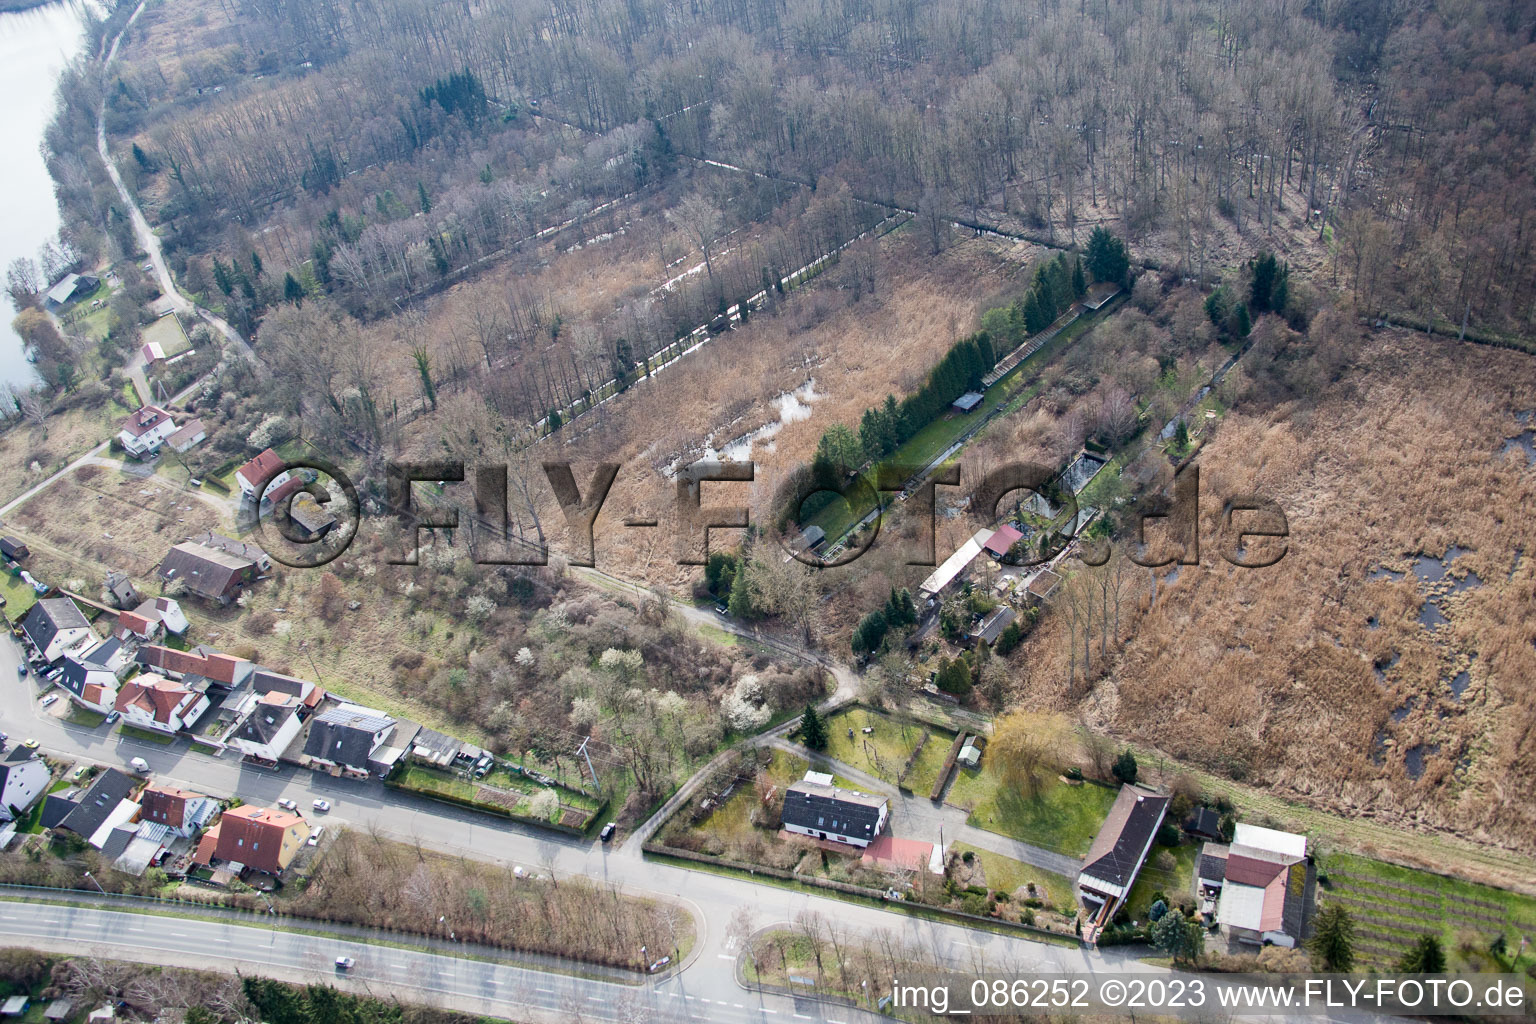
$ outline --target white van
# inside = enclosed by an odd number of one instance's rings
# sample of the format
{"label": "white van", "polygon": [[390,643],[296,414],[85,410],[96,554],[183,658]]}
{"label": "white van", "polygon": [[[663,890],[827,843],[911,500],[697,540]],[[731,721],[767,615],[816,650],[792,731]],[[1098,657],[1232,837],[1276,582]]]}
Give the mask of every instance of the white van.
{"label": "white van", "polygon": [[142,757],[134,757],[129,762],[130,767],[136,772],[141,773],[149,773],[149,764]]}

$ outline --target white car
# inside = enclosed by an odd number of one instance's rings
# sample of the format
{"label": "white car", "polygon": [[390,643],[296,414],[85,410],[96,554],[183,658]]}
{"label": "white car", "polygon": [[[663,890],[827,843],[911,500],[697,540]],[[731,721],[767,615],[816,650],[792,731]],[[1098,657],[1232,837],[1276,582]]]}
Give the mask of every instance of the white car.
{"label": "white car", "polygon": [[58,700],[58,694],[50,694],[41,700],[41,707],[45,708],[50,706]]}
{"label": "white car", "polygon": [[322,812],[328,812],[331,808],[329,801],[322,799],[315,799],[312,804],[314,810]]}
{"label": "white car", "polygon": [[287,798],[283,798],[276,801],[277,805],[282,808],[291,812],[297,812],[298,808],[296,801]]}
{"label": "white car", "polygon": [[519,879],[523,879],[529,876],[523,867],[514,865],[514,876]]}
{"label": "white car", "polygon": [[317,846],[324,833],[324,827],[317,827],[311,833],[307,841],[307,845],[312,846]]}
{"label": "white car", "polygon": [[338,969],[347,970],[355,966],[355,958],[347,956],[336,957],[335,964]]}

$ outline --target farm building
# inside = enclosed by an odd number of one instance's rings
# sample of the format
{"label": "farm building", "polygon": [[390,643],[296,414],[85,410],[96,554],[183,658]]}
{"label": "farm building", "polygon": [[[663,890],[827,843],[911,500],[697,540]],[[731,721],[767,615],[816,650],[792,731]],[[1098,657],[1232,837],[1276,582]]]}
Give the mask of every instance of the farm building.
{"label": "farm building", "polygon": [[71,273],[66,275],[53,285],[46,294],[45,307],[51,311],[58,310],[95,290],[99,285],[99,279],[91,275],[80,275]]}
{"label": "farm building", "polygon": [[956,411],[962,413],[968,413],[974,410],[983,401],[984,395],[980,392],[966,392],[954,401],[951,407]]}

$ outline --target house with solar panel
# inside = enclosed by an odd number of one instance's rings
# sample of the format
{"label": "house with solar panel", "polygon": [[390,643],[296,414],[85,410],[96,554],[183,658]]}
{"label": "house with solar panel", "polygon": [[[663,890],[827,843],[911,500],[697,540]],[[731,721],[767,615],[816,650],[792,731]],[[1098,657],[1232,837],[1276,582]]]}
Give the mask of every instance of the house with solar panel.
{"label": "house with solar panel", "polygon": [[815,839],[841,843],[860,848],[868,847],[880,834],[888,819],[888,800],[884,797],[836,787],[830,774],[807,772],[803,780],[787,787],[780,821],[784,830]]}
{"label": "house with solar panel", "polygon": [[396,720],[381,711],[350,703],[342,703],[321,711],[312,719],[303,750],[312,767],[339,773],[371,774],[377,770],[382,775],[388,766],[376,765],[373,756],[384,744],[396,727]]}

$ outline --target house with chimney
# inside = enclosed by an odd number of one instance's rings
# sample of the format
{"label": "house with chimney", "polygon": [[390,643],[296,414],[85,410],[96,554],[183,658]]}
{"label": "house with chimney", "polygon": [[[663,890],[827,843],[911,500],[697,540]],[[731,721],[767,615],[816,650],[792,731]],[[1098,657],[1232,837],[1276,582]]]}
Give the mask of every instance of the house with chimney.
{"label": "house with chimney", "polygon": [[395,727],[397,721],[383,712],[351,703],[342,703],[322,711],[311,720],[303,751],[315,768],[366,774],[371,772],[371,755],[382,746]]}
{"label": "house with chimney", "polygon": [[153,671],[170,679],[193,683],[202,680],[230,689],[240,686],[248,680],[257,667],[252,661],[232,656],[205,645],[200,645],[188,651],[151,644],[139,647],[135,654],[136,661],[143,669]]}
{"label": "house with chimney", "polygon": [[167,632],[177,635],[185,633],[190,624],[177,601],[171,598],[161,597],[138,602],[132,609],[119,612],[113,635],[127,643],[159,643]]}
{"label": "house with chimney", "polygon": [[124,829],[131,835],[134,830],[130,825],[138,815],[141,806],[132,797],[139,784],[138,780],[116,769],[108,768],[101,772],[83,793],[70,801],[56,797],[50,798],[50,804],[57,802],[55,813],[63,812],[55,827],[74,834],[98,850],[106,850],[115,830]]}
{"label": "house with chimney", "polygon": [[248,760],[274,767],[302,730],[304,719],[302,702],[294,696],[276,691],[263,694],[249,694],[244,700],[249,702],[249,707],[242,707],[237,724],[226,736],[225,742],[240,752]]}
{"label": "house with chimney", "polygon": [[259,512],[264,513],[303,486],[303,481],[287,470],[285,460],[272,449],[268,448],[237,470],[235,480],[240,489],[243,501],[249,505],[255,505],[260,498]]}
{"label": "house with chimney", "polygon": [[176,432],[177,427],[170,413],[158,406],[146,405],[129,416],[124,422],[117,437],[123,448],[130,455],[142,459],[156,452],[167,439]]}
{"label": "house with chimney", "polygon": [[72,599],[60,596],[37,601],[21,620],[21,627],[26,638],[43,660],[50,664],[56,663],[69,651],[76,650],[96,639],[89,622]]}
{"label": "house with chimney", "polygon": [[211,704],[203,688],[195,688],[183,682],[174,682],[153,672],[138,675],[123,684],[114,705],[127,725],[169,735],[191,728]]}
{"label": "house with chimney", "polygon": [[832,775],[808,771],[803,779],[786,789],[780,824],[788,832],[865,849],[879,836],[888,818],[888,800],[884,797],[841,788],[834,785]]}
{"label": "house with chimney", "polygon": [[190,838],[207,825],[219,811],[219,801],[206,795],[172,786],[153,783],[145,786],[139,798],[141,821],[164,826],[177,837]]}
{"label": "house with chimney", "polygon": [[311,830],[307,822],[298,814],[250,805],[244,805],[226,811],[204,835],[192,860],[207,867],[220,861],[225,868],[238,874],[246,869],[277,875],[287,868],[308,839]]}
{"label": "house with chimney", "polygon": [[65,660],[61,674],[56,682],[76,705],[93,712],[107,714],[114,710],[119,690],[119,677],[113,670],[97,662],[70,657]]}

